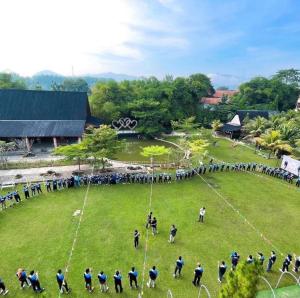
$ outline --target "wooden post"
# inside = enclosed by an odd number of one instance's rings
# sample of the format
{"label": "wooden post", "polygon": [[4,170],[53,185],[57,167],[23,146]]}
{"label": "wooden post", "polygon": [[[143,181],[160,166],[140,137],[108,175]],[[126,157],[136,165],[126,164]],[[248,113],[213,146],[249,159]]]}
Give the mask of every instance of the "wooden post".
{"label": "wooden post", "polygon": [[57,146],[57,141],[56,137],[53,137],[53,140],[54,148],[57,148],[58,144]]}
{"label": "wooden post", "polygon": [[78,137],[78,144],[80,144],[82,140],[82,138],[80,137]]}
{"label": "wooden post", "polygon": [[31,149],[30,146],[29,138],[27,137],[26,136],[25,141],[26,147],[28,152],[30,152]]}

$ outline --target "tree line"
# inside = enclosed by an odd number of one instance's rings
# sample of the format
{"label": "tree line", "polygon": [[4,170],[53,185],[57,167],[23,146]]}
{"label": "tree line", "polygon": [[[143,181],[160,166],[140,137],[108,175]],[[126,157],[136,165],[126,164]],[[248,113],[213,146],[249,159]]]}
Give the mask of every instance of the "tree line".
{"label": "tree line", "polygon": [[[200,73],[191,75],[187,77],[174,77],[169,75],[160,81],[155,77],[144,78],[137,80],[117,82],[112,80],[96,82],[91,89],[84,79],[78,78],[67,78],[60,84],[52,83],[51,90],[88,92],[93,115],[99,117],[107,124],[121,117],[130,117],[138,120],[137,131],[148,136],[154,136],[164,132],[169,132],[172,127],[172,121],[178,121],[194,117],[197,123],[205,127],[210,127],[212,122],[217,119],[223,122],[229,121],[238,109],[249,109],[286,111],[294,108],[299,94],[300,71],[295,69],[288,69],[279,71],[269,78],[257,77],[240,85],[238,93],[229,99],[224,97],[218,105],[208,106],[201,104],[201,97],[213,96],[214,89],[210,80],[206,75]],[[9,74],[0,73],[0,88],[27,89],[26,82]],[[34,89],[41,89],[39,85]],[[225,90],[226,86],[219,88]]]}

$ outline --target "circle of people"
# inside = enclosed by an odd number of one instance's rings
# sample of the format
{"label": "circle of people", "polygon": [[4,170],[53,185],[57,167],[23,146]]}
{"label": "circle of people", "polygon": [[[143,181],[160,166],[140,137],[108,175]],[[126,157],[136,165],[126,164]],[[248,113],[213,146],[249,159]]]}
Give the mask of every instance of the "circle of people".
{"label": "circle of people", "polygon": [[[97,185],[110,185],[120,183],[168,183],[172,182],[172,174],[155,174],[127,173],[123,174],[117,173],[107,175],[72,176],[66,179],[59,179],[47,180],[45,183],[46,191],[48,192],[60,190],[66,188],[77,187],[90,184]],[[293,184],[294,175],[282,169],[269,167],[264,165],[257,166],[257,163],[213,164],[212,160],[208,166],[203,165],[188,171],[184,170],[176,170],[175,181],[185,180],[199,174],[205,174],[205,172],[227,171],[231,170],[236,171],[256,171],[257,169],[261,172],[284,180]],[[31,270],[28,276],[25,269],[19,268],[16,274],[22,289],[26,287],[32,287],[34,292],[42,292],[45,290],[41,285],[39,279],[38,272]],[[7,209],[7,201],[10,207],[22,201],[18,191],[16,190],[4,196],[0,196],[2,210]],[[30,199],[30,190],[33,197],[43,192],[40,181],[29,185],[24,185],[23,188],[25,199]],[[67,281],[61,269],[59,269],[56,275],[59,291],[62,293],[70,293],[71,289],[68,285]],[[92,268],[87,268],[83,275],[86,290],[90,292],[95,291],[92,282]],[[199,286],[204,270],[201,264],[198,262],[193,274],[194,276],[192,282],[195,286]],[[128,273],[130,288],[139,288],[138,283],[138,273],[134,266]],[[116,293],[123,292],[122,279],[122,273],[118,269],[113,276]],[[151,227],[154,237],[157,233],[157,220],[150,211],[147,218],[146,229]],[[155,265],[149,271],[149,280],[147,283],[148,288],[155,288],[158,271]],[[181,276],[181,272],[185,264],[182,256],[179,256],[175,263],[175,267],[173,275],[175,279]],[[107,284],[107,276],[103,271],[99,271],[98,278],[101,292],[107,292],[109,288]],[[227,266],[224,260],[218,263],[218,281],[222,282],[224,276],[227,270]],[[232,252],[230,256],[231,260],[231,270],[235,270],[241,258],[237,252]],[[281,272],[288,271],[293,259],[292,255],[288,254],[284,260],[282,265]],[[277,258],[276,253],[272,251],[265,271],[270,272]],[[176,225],[172,224],[170,231],[169,243],[174,244],[177,231]],[[294,272],[299,272],[300,262],[300,256],[294,255]],[[134,247],[138,249],[140,235],[139,230],[134,230]],[[0,294],[5,295],[9,292],[5,285],[4,281],[0,278]],[[204,223],[206,208],[202,207],[199,212],[198,222]],[[264,254],[258,251],[258,262],[263,266],[265,259]],[[252,255],[249,255],[246,262],[250,264],[254,263],[255,259]],[[300,179],[299,176],[296,182],[296,186],[300,187]]]}

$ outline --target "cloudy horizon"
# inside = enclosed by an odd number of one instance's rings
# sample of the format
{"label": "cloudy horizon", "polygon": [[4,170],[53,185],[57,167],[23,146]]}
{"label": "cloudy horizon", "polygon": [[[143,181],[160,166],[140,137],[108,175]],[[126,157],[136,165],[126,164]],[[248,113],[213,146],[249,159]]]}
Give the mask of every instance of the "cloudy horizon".
{"label": "cloudy horizon", "polygon": [[183,76],[199,72],[204,73],[220,84],[235,85],[257,75],[270,76],[281,68],[300,68],[300,59],[298,53],[300,44],[298,15],[300,4],[293,0],[277,1],[245,1],[229,0],[225,2],[220,0],[210,1],[151,0],[147,1],[129,0],[42,0],[2,0],[0,4],[0,25],[3,29],[0,50],[0,70],[9,70],[28,77],[42,70],[49,70],[65,75],[73,75],[96,74],[105,72],[122,73],[135,76],[147,76],[154,75],[161,78],[168,74]]}

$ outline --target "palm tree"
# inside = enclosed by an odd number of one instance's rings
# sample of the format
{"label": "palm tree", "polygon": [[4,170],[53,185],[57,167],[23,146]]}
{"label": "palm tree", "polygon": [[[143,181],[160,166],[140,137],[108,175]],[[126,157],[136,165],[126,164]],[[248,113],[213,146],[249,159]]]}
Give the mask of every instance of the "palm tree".
{"label": "palm tree", "polygon": [[218,131],[223,125],[219,119],[216,119],[212,121],[211,125],[214,132]]}
{"label": "palm tree", "polygon": [[269,154],[268,158],[270,158],[272,153],[276,154],[276,153],[281,155],[282,153],[287,152],[285,153],[290,153],[292,152],[292,148],[287,142],[282,140],[280,131],[278,130],[273,130],[269,129],[263,134],[260,137],[256,138],[256,142],[261,146],[269,150]]}
{"label": "palm tree", "polygon": [[295,141],[300,138],[300,130],[298,125],[292,120],[290,120],[290,121],[279,126],[279,130],[281,135],[281,139],[284,141],[286,141],[290,143],[288,144],[295,145]]}
{"label": "palm tree", "polygon": [[265,118],[259,116],[255,118],[248,121],[244,127],[244,129],[247,135],[251,137],[259,137],[265,130],[267,126],[268,122]]}

